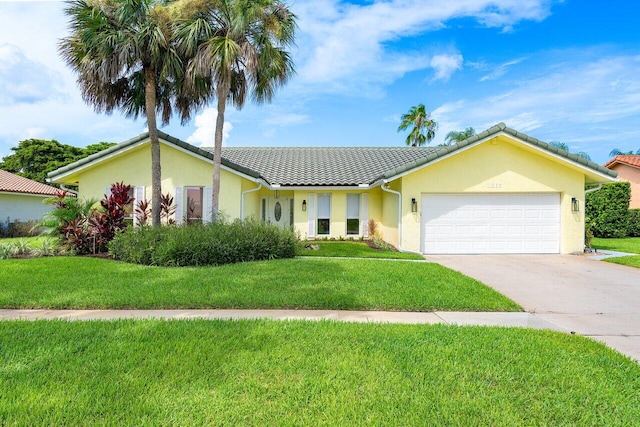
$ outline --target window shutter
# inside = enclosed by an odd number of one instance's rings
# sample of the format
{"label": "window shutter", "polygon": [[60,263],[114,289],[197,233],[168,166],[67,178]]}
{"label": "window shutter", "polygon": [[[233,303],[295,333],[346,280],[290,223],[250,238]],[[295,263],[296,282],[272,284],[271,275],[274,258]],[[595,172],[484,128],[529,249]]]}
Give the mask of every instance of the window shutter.
{"label": "window shutter", "polygon": [[369,229],[368,225],[369,217],[369,194],[364,192],[361,196],[361,217],[360,224],[361,234],[365,237],[369,237]]}
{"label": "window shutter", "polygon": [[211,222],[212,214],[212,199],[213,191],[212,187],[205,187],[203,193],[203,223],[207,223]]}
{"label": "window shutter", "polygon": [[111,186],[109,185],[108,184],[105,188],[105,193],[103,194],[107,197],[105,198],[109,198],[111,194]]}
{"label": "window shutter", "polygon": [[175,215],[175,221],[176,225],[181,225],[183,222],[184,214],[185,214],[184,210],[183,195],[183,187],[179,186],[175,188],[174,201],[176,206]]}
{"label": "window shutter", "polygon": [[136,186],[134,189],[133,213],[133,223],[134,227],[138,226],[138,221],[136,213],[136,209],[139,202],[144,200],[145,198],[145,187],[143,186]]}
{"label": "window shutter", "polygon": [[315,193],[308,193],[308,204],[307,208],[308,218],[308,231],[307,236],[310,238],[314,238],[316,234],[315,231],[316,223],[315,225],[316,220],[315,213]]}

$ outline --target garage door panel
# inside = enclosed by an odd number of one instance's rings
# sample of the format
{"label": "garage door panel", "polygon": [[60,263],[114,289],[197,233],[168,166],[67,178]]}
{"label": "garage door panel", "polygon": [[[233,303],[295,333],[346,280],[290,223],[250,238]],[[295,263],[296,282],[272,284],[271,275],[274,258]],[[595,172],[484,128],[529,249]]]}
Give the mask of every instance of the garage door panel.
{"label": "garage door panel", "polygon": [[422,196],[422,233],[423,249],[425,253],[559,253],[560,235],[560,197],[559,193],[525,194],[430,194]]}

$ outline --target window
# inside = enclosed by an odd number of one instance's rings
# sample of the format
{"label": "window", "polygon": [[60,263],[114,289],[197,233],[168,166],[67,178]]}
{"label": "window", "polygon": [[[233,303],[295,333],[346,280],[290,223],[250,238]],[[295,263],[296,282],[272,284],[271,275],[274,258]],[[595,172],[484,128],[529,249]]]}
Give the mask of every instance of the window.
{"label": "window", "polygon": [[195,221],[202,221],[203,213],[203,187],[187,187],[187,208],[186,213],[187,223],[191,223]]}
{"label": "window", "polygon": [[331,201],[331,194],[318,194],[317,221],[317,235],[326,235],[330,234],[330,223]]}
{"label": "window", "polygon": [[346,219],[347,226],[346,235],[356,235],[360,234],[360,194],[347,194]]}

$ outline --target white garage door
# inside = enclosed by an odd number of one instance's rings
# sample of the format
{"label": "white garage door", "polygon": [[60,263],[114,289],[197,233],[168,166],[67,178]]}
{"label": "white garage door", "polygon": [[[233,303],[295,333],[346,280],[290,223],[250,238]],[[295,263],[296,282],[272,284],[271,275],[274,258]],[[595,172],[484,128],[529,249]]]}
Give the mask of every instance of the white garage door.
{"label": "white garage door", "polygon": [[421,204],[422,220],[422,252],[429,254],[555,253],[560,253],[560,195],[556,193],[548,194],[519,193],[517,194],[426,194],[422,196]]}

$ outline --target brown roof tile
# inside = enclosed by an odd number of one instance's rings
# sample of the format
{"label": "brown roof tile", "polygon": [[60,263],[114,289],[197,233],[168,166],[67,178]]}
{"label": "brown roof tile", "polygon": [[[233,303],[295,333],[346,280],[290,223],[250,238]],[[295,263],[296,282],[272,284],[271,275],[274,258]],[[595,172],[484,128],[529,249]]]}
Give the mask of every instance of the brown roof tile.
{"label": "brown roof tile", "polygon": [[609,168],[616,163],[623,164],[640,168],[640,155],[616,155],[616,156],[603,165]]}
{"label": "brown roof tile", "polygon": [[28,179],[0,169],[0,192],[20,193],[44,195],[55,195],[58,190],[57,188]]}

